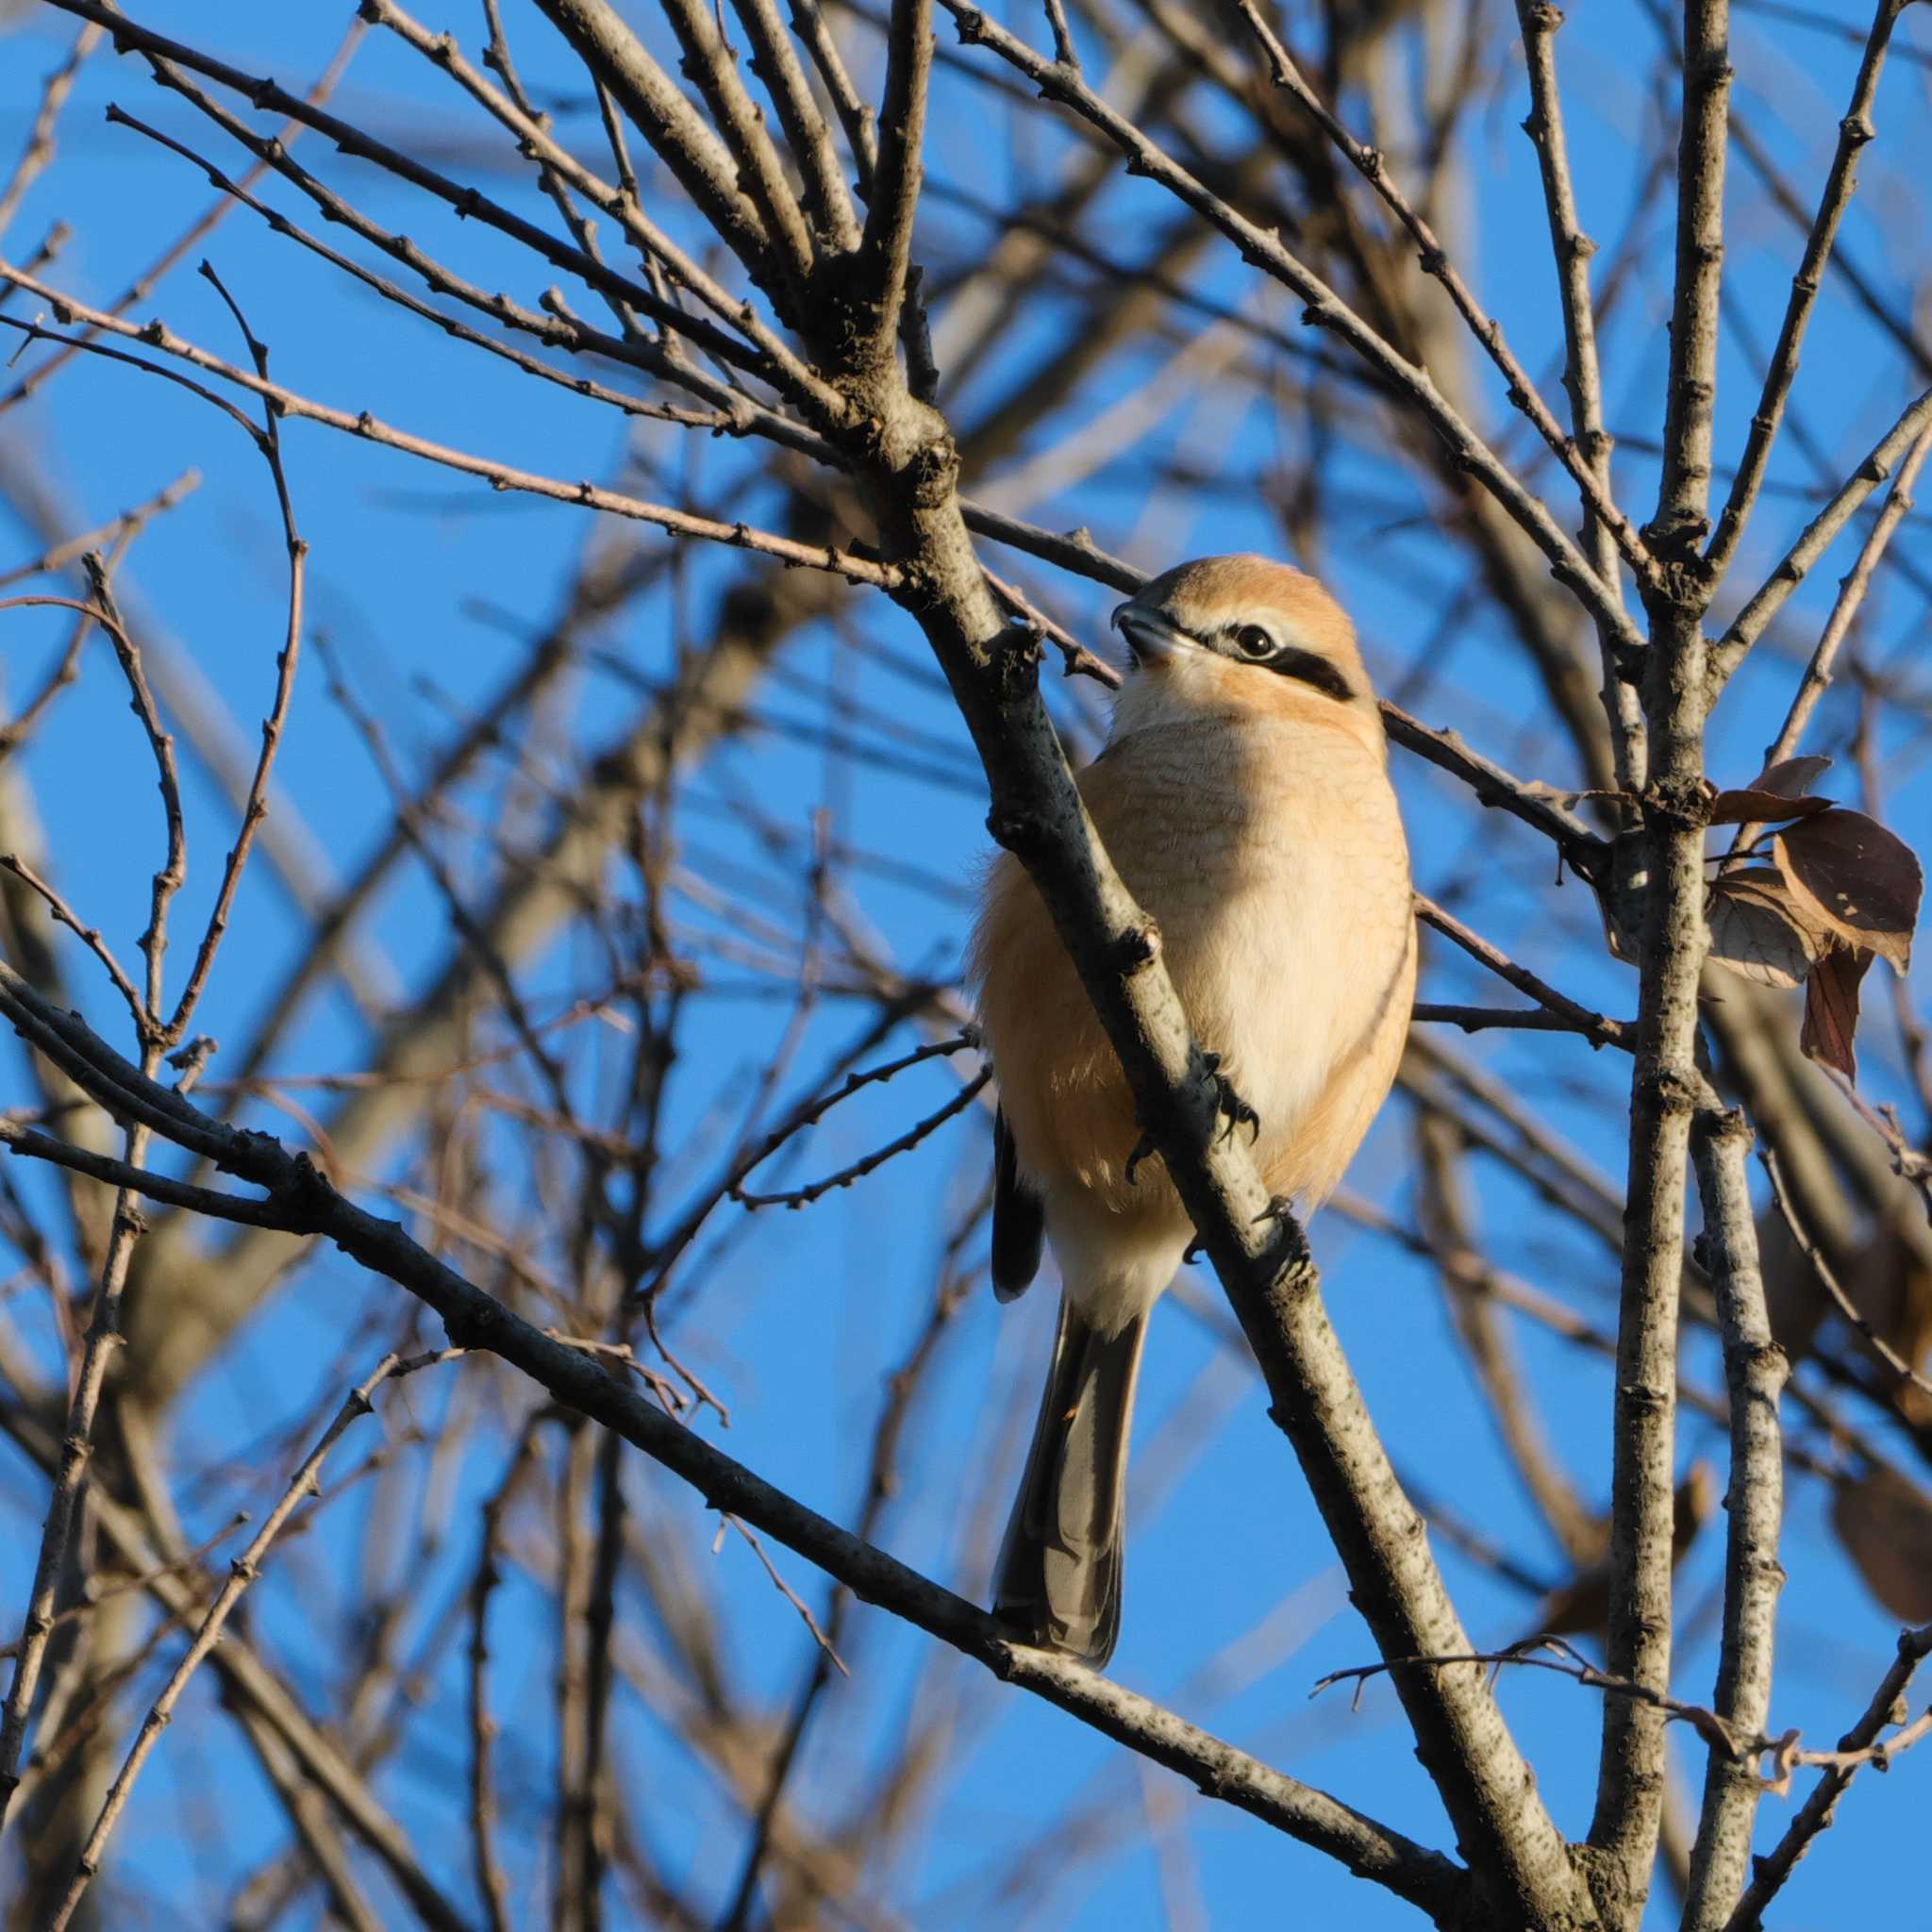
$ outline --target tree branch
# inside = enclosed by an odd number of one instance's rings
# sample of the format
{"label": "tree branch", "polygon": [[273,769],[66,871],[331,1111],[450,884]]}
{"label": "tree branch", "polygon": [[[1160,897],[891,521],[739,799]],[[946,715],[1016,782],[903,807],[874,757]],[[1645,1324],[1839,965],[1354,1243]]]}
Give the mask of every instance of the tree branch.
{"label": "tree branch", "polygon": [[1855,192],[1859,158],[1877,133],[1870,112],[1893,26],[1909,0],[1878,0],[1845,116],[1839,123],[1839,142],[1792,280],[1790,297],[1742,457],[1704,560],[1715,578],[1724,575],[1740,541],[1762,484],[1798,367],[1803,343],[1840,223]]}
{"label": "tree branch", "polygon": [[[31,1043],[67,1068],[112,1112],[130,1114],[268,1193],[267,1203],[239,1200],[235,1218],[258,1224],[265,1209],[289,1232],[321,1237],[425,1302],[442,1319],[453,1346],[493,1353],[544,1387],[561,1404],[608,1426],[693,1486],[712,1508],[738,1516],[812,1560],[850,1588],[1153,1760],[1188,1776],[1208,1792],[1335,1857],[1440,1919],[1454,1913],[1464,1880],[1452,1862],[1384,1828],[1316,1790],[1273,1770],[1073,1660],[1010,1644],[987,1614],[801,1505],[704,1441],[582,1353],[549,1338],[423,1249],[397,1224],[379,1221],[339,1194],[303,1156],[291,1156],[272,1136],[225,1127],[175,1093],[147,1079],[75,1018],[46,1005],[12,969],[0,962],[0,1010]],[[129,1162],[112,1166],[128,1187],[159,1201],[176,1198],[180,1185]],[[42,1136],[27,1146],[13,1139],[17,1151],[57,1158]]]}
{"label": "tree branch", "polygon": [[[1777,1558],[1783,1505],[1783,1457],[1777,1402],[1789,1367],[1772,1334],[1758,1262],[1757,1234],[1745,1169],[1752,1134],[1740,1112],[1700,1113],[1692,1131],[1692,1149],[1704,1214],[1703,1253],[1715,1292],[1730,1404],[1730,1456],[1723,1635],[1713,1705],[1717,1715],[1741,1734],[1763,1732],[1770,1709],[1777,1601],[1785,1574]],[[1721,1932],[1745,1883],[1761,1786],[1756,1768],[1714,1748],[1708,1756],[1701,1817],[1691,1860],[1683,1932]]]}

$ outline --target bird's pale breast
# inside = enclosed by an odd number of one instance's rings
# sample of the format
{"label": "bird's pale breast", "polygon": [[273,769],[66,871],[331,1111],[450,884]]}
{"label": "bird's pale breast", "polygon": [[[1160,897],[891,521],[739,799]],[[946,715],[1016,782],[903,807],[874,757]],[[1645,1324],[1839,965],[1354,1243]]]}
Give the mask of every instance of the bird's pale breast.
{"label": "bird's pale breast", "polygon": [[[1123,737],[1080,779],[1088,808],[1126,886],[1160,926],[1166,963],[1203,1046],[1223,1055],[1224,1070],[1263,1122],[1256,1156],[1276,1191],[1317,1199],[1333,1186],[1387,1090],[1407,1027],[1415,954],[1406,843],[1382,759],[1353,729],[1266,714],[1165,724]],[[1015,863],[1002,860],[975,937],[974,963],[987,1039],[1001,1085],[1021,1163],[1050,1196],[1074,1189],[1130,1220],[1173,1219],[1179,1207],[1155,1163],[1128,1189],[1123,1170],[1138,1136],[1133,1106],[1116,1062],[1036,891]]]}

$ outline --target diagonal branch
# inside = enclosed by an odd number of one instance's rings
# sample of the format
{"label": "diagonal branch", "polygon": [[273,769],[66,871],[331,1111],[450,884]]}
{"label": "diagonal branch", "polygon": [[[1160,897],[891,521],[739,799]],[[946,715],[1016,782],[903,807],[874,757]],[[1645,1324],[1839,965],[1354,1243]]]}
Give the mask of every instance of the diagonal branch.
{"label": "diagonal branch", "polygon": [[[1533,108],[1523,125],[1537,151],[1557,280],[1565,340],[1565,386],[1570,398],[1573,432],[1580,458],[1607,497],[1611,490],[1611,439],[1606,430],[1590,267],[1596,247],[1581,228],[1571,173],[1556,66],[1554,41],[1564,16],[1549,0],[1516,0]],[[1646,776],[1644,724],[1639,693],[1617,661],[1613,640],[1600,629],[1605,681],[1602,695],[1610,724],[1614,771],[1620,786],[1640,790]],[[1599,575],[1608,585],[1617,585],[1616,538],[1587,501],[1583,541]]]}
{"label": "diagonal branch", "polygon": [[537,0],[540,8],[580,56],[587,69],[600,75],[636,126],[710,225],[756,277],[764,270],[769,235],[758,210],[739,183],[738,163],[607,0]]}
{"label": "diagonal branch", "polygon": [[1105,133],[1128,158],[1129,169],[1158,181],[1235,243],[1242,258],[1291,288],[1304,302],[1303,323],[1331,329],[1399,394],[1407,398],[1448,444],[1457,461],[1495,498],[1551,562],[1553,574],[1572,590],[1621,648],[1639,649],[1642,642],[1621,602],[1540,499],[1528,491],[1451,404],[1426,371],[1408,361],[1282,243],[1277,235],[1242,216],[1088,87],[1077,72],[1044,58],[965,0],[943,0],[964,41],[985,44],[1035,83],[1045,96],[1064,105]]}
{"label": "diagonal branch", "polygon": [[[737,55],[724,40],[723,8],[714,13],[699,0],[659,0],[683,50],[682,70],[702,93],[712,121],[736,159],[739,180],[759,211],[768,239],[763,266],[767,276],[775,262],[795,296],[803,292],[814,264],[813,242],[776,150],[736,69]],[[579,9],[585,17],[612,15],[599,0],[579,0]],[[600,63],[591,62],[591,72],[602,72]]]}
{"label": "diagonal branch", "polygon": [[52,161],[55,152],[55,130],[79,70],[100,42],[101,28],[92,24],[80,30],[62,63],[46,79],[25,148],[10,176],[0,184],[0,235],[5,233],[32,184]]}
{"label": "diagonal branch", "polygon": [[775,104],[790,145],[807,183],[807,212],[836,252],[846,253],[858,246],[860,231],[829,126],[814,97],[773,0],[734,0],[734,7],[752,42],[751,65]]}
{"label": "diagonal branch", "polygon": [[[1599,397],[1598,448],[1565,435],[1529,375],[1507,344],[1499,323],[1488,314],[1455,266],[1431,225],[1416,210],[1394,179],[1386,155],[1357,140],[1303,78],[1285,45],[1262,17],[1255,0],[1235,0],[1235,5],[1252,38],[1267,56],[1274,84],[1291,94],[1373,188],[1417,245],[1424,272],[1438,280],[1471,331],[1506,380],[1510,402],[1525,416],[1579,487],[1589,518],[1608,536],[1641,582],[1655,582],[1657,566],[1643,540],[1616,503],[1609,488],[1607,441],[1602,440]],[[1596,569],[1606,587],[1617,585],[1615,557],[1599,557]],[[1588,245],[1569,254],[1580,274],[1588,258]],[[1595,377],[1593,334],[1587,335],[1592,387]],[[1574,331],[1569,299],[1565,301],[1566,330]],[[1588,284],[1585,276],[1583,311],[1588,330]]]}
{"label": "diagonal branch", "polygon": [[1762,586],[1744,605],[1709,654],[1713,693],[1732,675],[1778,611],[1860,507],[1932,427],[1932,389],[1928,389],[1907,407],[1896,422],[1807,526]]}
{"label": "diagonal branch", "polygon": [[[1840,581],[1840,591],[1774,740],[1765,750],[1764,769],[1790,757],[1795,750],[1814,709],[1831,682],[1835,662],[1895,533],[1914,507],[1913,491],[1920,473],[1932,448],[1932,426],[1920,433],[1900,468],[1850,571]],[[1736,847],[1749,845],[1752,828],[1740,825]]]}
{"label": "diagonal branch", "polygon": [[[770,556],[794,566],[824,570],[880,589],[898,582],[898,570],[830,545],[810,545],[737,522],[729,524],[597,487],[586,480],[575,483],[525,471],[397,430],[366,411],[356,414],[317,403],[218,358],[157,322],[139,326],[80,303],[0,259],[0,279],[40,294],[62,322],[80,321],[98,332],[143,342],[224,380],[259,395],[284,413],[487,480],[493,489],[526,492],[647,523],[679,535],[701,538]],[[0,325],[56,341],[70,341],[35,325],[0,315]],[[123,357],[151,373],[160,373],[139,358]]]}
{"label": "diagonal branch", "polygon": [[373,1411],[372,1396],[376,1387],[391,1377],[447,1357],[431,1356],[405,1362],[392,1352],[350,1393],[254,1537],[209,1604],[194,1638],[155,1700],[120,1771],[107,1793],[80,1857],[77,1871],[48,1926],[48,1932],[66,1932],[89,1885],[100,1869],[107,1842],[125,1809],[134,1783],[172,1717],[188,1682],[221,1640],[225,1626],[249,1584],[255,1580],[268,1547],[306,1496],[320,1493],[319,1468],[332,1447],[356,1419]]}
{"label": "diagonal branch", "polygon": [[[987,1614],[796,1502],[716,1449],[583,1354],[546,1336],[413,1242],[397,1224],[379,1221],[335,1191],[304,1157],[290,1155],[272,1136],[225,1127],[178,1095],[143,1076],[78,1021],[45,1004],[10,967],[0,964],[0,1011],[36,1046],[76,1074],[103,1105],[150,1123],[179,1144],[210,1154],[225,1170],[268,1192],[268,1202],[235,1199],[240,1217],[253,1222],[269,1213],[291,1232],[321,1236],[426,1303],[442,1318],[453,1346],[489,1351],[532,1377],[566,1407],[608,1426],[696,1488],[712,1508],[741,1518],[812,1560],[850,1588],[1153,1760],[1193,1779],[1203,1790],[1334,1856],[1441,1919],[1457,1907],[1464,1877],[1450,1861],[1385,1828],[1310,1787],[1274,1771],[1071,1659],[1011,1645]],[[194,1189],[128,1163],[115,1163],[115,1175],[150,1198],[214,1210],[213,1191]]]}
{"label": "diagonal branch", "polygon": [[1905,1693],[1924,1658],[1932,1654],[1932,1624],[1900,1632],[1896,1657],[1861,1716],[1839,1742],[1846,1761],[1828,1767],[1773,1850],[1756,1861],[1751,1882],[1724,1927],[1724,1932],[1757,1932],[1765,1907],[1781,1889],[1816,1837],[1833,1823],[1839,1801],[1859,1769],[1871,1760],[1880,1731],[1903,1721]]}

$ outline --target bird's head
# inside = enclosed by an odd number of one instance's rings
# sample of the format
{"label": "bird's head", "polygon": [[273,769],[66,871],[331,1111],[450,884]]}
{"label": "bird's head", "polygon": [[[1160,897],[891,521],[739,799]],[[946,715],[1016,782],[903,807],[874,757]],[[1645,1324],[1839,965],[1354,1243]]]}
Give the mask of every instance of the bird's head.
{"label": "bird's head", "polygon": [[1160,575],[1112,613],[1133,654],[1116,732],[1183,717],[1256,710],[1333,722],[1374,742],[1381,740],[1378,715],[1349,619],[1316,578],[1257,554],[1238,554],[1190,561]]}

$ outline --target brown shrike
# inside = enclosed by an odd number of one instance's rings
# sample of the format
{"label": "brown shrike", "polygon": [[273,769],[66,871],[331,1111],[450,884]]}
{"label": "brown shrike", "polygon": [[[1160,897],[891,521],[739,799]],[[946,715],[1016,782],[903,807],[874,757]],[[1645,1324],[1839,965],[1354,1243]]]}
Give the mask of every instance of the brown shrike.
{"label": "brown shrike", "polygon": [[[1255,1158],[1269,1188],[1308,1211],[1334,1189],[1389,1090],[1407,1034],[1417,959],[1407,858],[1379,714],[1346,615],[1312,577],[1256,555],[1199,559],[1163,575],[1113,614],[1133,653],[1106,748],[1077,781],[1087,808],[1124,882],[1160,929],[1163,958],[1197,1038],[1255,1121]],[[1134,1391],[1148,1314],[1179,1268],[1195,1230],[1158,1159],[1132,1162],[1141,1131],[1127,1083],[1034,885],[1006,856],[991,868],[969,961],[986,1043],[1000,1085],[991,1274],[1003,1301],[1027,1287],[1050,1241],[1063,1277],[1056,1348],[1024,1473],[997,1566],[994,1614],[1021,1640],[1104,1663],[1113,1651],[1120,1622],[1124,1473]]]}

